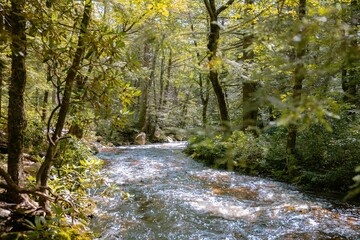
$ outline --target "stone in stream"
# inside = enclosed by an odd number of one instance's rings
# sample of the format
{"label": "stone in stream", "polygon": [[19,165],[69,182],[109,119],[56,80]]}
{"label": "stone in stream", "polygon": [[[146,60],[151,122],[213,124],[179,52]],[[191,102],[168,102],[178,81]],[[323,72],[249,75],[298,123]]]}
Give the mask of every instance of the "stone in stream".
{"label": "stone in stream", "polygon": [[10,210],[0,208],[0,217],[2,218],[6,218],[10,216],[11,212],[12,211],[8,211]]}
{"label": "stone in stream", "polygon": [[138,145],[145,145],[146,141],[146,134],[144,132],[140,132],[135,138],[135,143]]}

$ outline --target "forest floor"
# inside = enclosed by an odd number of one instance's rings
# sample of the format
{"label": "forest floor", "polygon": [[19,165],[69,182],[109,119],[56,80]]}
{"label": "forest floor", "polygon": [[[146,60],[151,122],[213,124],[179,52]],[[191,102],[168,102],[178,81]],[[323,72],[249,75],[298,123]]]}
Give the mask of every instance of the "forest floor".
{"label": "forest floor", "polygon": [[[6,189],[0,188],[0,239],[2,239],[2,234],[8,232],[12,231],[22,224],[19,223],[25,220],[23,217],[18,217],[21,215],[25,216],[26,211],[33,212],[37,206],[34,206],[35,202],[29,200],[29,198],[26,194],[22,194],[24,201],[18,204],[11,203],[7,200]],[[28,178],[31,176],[35,177],[37,170],[40,166],[40,162],[39,162],[34,158],[27,154],[24,154],[24,159],[23,163],[24,167],[24,177]],[[1,154],[0,161],[0,167],[5,170],[7,169],[6,158],[7,154]]]}

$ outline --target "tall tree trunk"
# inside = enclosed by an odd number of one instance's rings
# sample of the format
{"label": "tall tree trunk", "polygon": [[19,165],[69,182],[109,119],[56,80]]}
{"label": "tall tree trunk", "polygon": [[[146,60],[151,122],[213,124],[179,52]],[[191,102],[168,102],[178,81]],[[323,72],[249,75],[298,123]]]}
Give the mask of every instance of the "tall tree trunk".
{"label": "tall tree trunk", "polygon": [[203,0],[210,18],[210,31],[208,37],[208,42],[207,46],[208,50],[209,70],[209,79],[212,85],[217,101],[220,114],[221,125],[222,124],[226,131],[230,130],[228,124],[230,120],[224,92],[222,87],[219,81],[218,73],[216,63],[217,65],[217,54],[218,44],[220,36],[220,29],[218,21],[218,17],[221,12],[228,8],[228,6],[232,4],[235,0],[229,0],[228,2],[217,9],[216,6],[215,0]]}
{"label": "tall tree trunk", "polygon": [[47,118],[47,110],[49,95],[49,91],[47,90],[45,90],[43,101],[42,108],[42,114],[41,118],[42,122],[45,122]]}
{"label": "tall tree trunk", "polygon": [[209,55],[208,59],[210,63],[209,79],[211,83],[216,97],[219,110],[220,114],[220,119],[222,123],[225,123],[229,121],[229,116],[226,101],[224,92],[222,87],[219,81],[217,66],[215,66],[217,60],[216,55],[217,47],[219,39],[219,32],[220,28],[216,22],[214,23],[213,21],[217,21],[217,19],[213,20],[210,24],[210,32],[208,41],[209,43],[208,45]]}
{"label": "tall tree trunk", "polygon": [[[88,28],[90,20],[92,4],[92,0],[86,0],[85,3],[84,9],[78,41],[77,47],[72,63],[67,73],[65,80],[65,87],[63,97],[60,106],[60,108],[54,132],[49,140],[49,144],[45,158],[45,159],[39,170],[37,174],[37,186],[42,187],[42,191],[46,193],[47,192],[48,182],[49,177],[51,168],[54,162],[54,157],[58,143],[61,137],[63,128],[65,124],[66,117],[69,110],[72,91],[74,82],[76,78],[77,73],[80,68],[81,62],[85,51]],[[47,202],[45,198],[40,198],[40,206],[49,211],[47,207]]]}
{"label": "tall tree trunk", "polygon": [[[243,93],[243,121],[242,130],[244,131],[249,130],[256,135],[258,135],[256,128],[257,128],[258,104],[256,93],[258,85],[256,81],[244,81],[242,85]],[[254,57],[254,51],[249,49],[253,43],[254,37],[252,33],[245,35],[243,41],[243,58],[242,56],[243,61],[251,61]],[[254,0],[246,0],[245,2],[247,6],[245,12],[245,13],[249,18],[253,18],[250,13],[254,3]],[[253,31],[253,24],[251,24],[252,28]]]}
{"label": "tall tree trunk", "polygon": [[153,102],[151,110],[154,111],[149,114],[151,118],[148,118],[147,120],[147,124],[146,124],[148,127],[147,132],[151,134],[152,135],[154,134],[156,126],[157,116],[156,108],[157,102],[156,83],[156,67],[158,55],[160,48],[160,46],[157,46],[154,51],[151,65],[150,79],[149,86],[153,88]]}
{"label": "tall tree trunk", "polygon": [[207,126],[208,119],[207,118],[208,105],[210,97],[209,86],[210,86],[210,82],[208,78],[204,81],[206,81],[204,87],[204,82],[202,73],[199,73],[199,79],[200,91],[200,95],[202,106],[202,124],[204,128]]}
{"label": "tall tree trunk", "polygon": [[257,90],[257,86],[258,86],[257,82],[251,81],[245,81],[242,83],[243,97],[243,121],[242,130],[245,131],[251,131],[256,137],[258,134],[256,129],[257,127],[258,107],[258,103],[257,98],[255,95]]}
{"label": "tall tree trunk", "polygon": [[[205,86],[204,85],[204,81],[202,72],[199,71],[198,74],[200,93],[200,97],[202,108],[202,126],[205,128],[207,124],[207,113],[209,98],[210,98],[209,89],[210,82],[209,78],[206,79]],[[194,45],[196,50],[197,64],[200,70],[201,66],[201,62],[202,62],[200,54],[198,50],[198,45],[196,39],[195,41],[194,39]],[[191,15],[189,13],[189,17],[191,24],[191,28],[192,34],[194,38],[195,39],[195,34],[194,26]]]}
{"label": "tall tree trunk", "polygon": [[[26,21],[24,12],[25,0],[11,0],[11,17],[10,15],[11,22],[11,51],[12,57],[11,76],[9,90],[8,122],[8,172],[14,182],[20,186],[22,183],[22,158],[23,154],[24,132],[26,125],[24,102],[24,94],[26,83],[26,69],[25,64],[27,39],[26,38]],[[10,192],[11,196],[15,198],[14,200],[18,200],[18,195]]]}
{"label": "tall tree trunk", "polygon": [[[140,85],[141,92],[140,101],[139,117],[137,125],[141,130],[141,131],[145,131],[147,127],[146,125],[147,121],[147,117],[148,99],[149,89],[148,91],[149,85],[149,79],[146,77],[141,80]],[[144,47],[143,66],[147,68],[150,66],[150,54],[149,43],[145,42]]]}
{"label": "tall tree trunk", "polygon": [[2,117],[2,103],[3,87],[3,81],[4,71],[4,67],[0,65],[0,121]]}
{"label": "tall tree trunk", "polygon": [[157,110],[160,111],[163,109],[164,90],[164,82],[165,64],[165,58],[164,51],[162,51],[162,56],[160,66],[160,72],[159,81],[160,87],[159,98],[159,102]]}
{"label": "tall tree trunk", "polygon": [[360,107],[359,105],[358,92],[359,83],[358,79],[359,71],[356,64],[357,64],[359,60],[358,51],[357,31],[357,27],[360,21],[359,17],[360,5],[357,0],[352,0],[350,4],[350,21],[349,26],[350,24],[351,30],[350,39],[345,40],[344,48],[346,49],[346,57],[343,68],[342,73],[342,88],[344,92],[343,98],[344,102],[348,103],[358,108]]}
{"label": "tall tree trunk", "polygon": [[[2,93],[4,82],[3,84],[5,66],[5,62],[1,57],[0,59],[0,120],[2,117],[2,108],[3,110],[2,103],[2,99],[3,91]],[[5,40],[4,38],[5,30],[5,12],[4,8],[1,8],[0,11],[0,48],[2,48],[4,44]]]}
{"label": "tall tree trunk", "polygon": [[170,87],[170,82],[172,70],[173,61],[172,58],[172,53],[171,49],[170,49],[168,61],[167,67],[167,71],[165,85],[164,93],[163,106],[165,108],[168,102]]}
{"label": "tall tree trunk", "polygon": [[[295,55],[296,66],[295,67],[294,74],[293,97],[292,96],[294,108],[296,109],[300,106],[302,95],[302,89],[303,81],[305,78],[305,73],[306,71],[303,57],[305,56],[306,46],[307,43],[305,33],[300,31],[301,36],[301,40],[295,47],[296,54]],[[288,131],[286,149],[286,161],[288,173],[292,176],[296,168],[297,162],[295,154],[296,152],[296,142],[298,130],[298,125],[295,123],[290,123],[288,127]],[[299,0],[299,8],[298,13],[299,17],[299,21],[302,21],[306,14],[306,0]]]}

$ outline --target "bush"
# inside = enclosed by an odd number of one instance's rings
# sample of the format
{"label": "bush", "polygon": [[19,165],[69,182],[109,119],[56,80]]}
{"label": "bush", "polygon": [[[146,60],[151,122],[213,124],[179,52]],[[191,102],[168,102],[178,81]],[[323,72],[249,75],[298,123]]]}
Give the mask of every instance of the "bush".
{"label": "bush", "polygon": [[226,168],[230,170],[237,170],[253,174],[256,174],[261,171],[261,167],[264,163],[263,160],[266,149],[266,145],[259,139],[255,137],[250,133],[244,133],[241,131],[234,131],[230,137],[226,138],[221,135],[216,135],[214,136],[201,134],[193,136],[189,139],[189,143],[185,151],[188,154],[193,158],[204,162],[210,165],[221,168]]}
{"label": "bush", "polygon": [[241,131],[234,131],[230,137],[227,141],[227,150],[228,166],[233,164],[234,168],[240,171],[251,174],[257,174],[263,171],[264,163],[264,157],[267,151],[267,147],[265,142],[263,140],[265,139],[256,137],[251,133],[245,133]]}
{"label": "bush", "polygon": [[225,155],[226,149],[225,144],[222,140],[222,136],[220,135],[219,135],[214,138],[210,138],[205,135],[195,135],[189,139],[187,147],[185,150],[186,153],[190,155],[194,159],[202,161],[209,165],[214,165],[216,160],[224,157]]}
{"label": "bush", "polygon": [[[56,165],[52,170],[49,182],[49,186],[52,191],[51,196],[56,195],[55,201],[51,202],[51,208],[52,216],[45,218],[41,216],[35,216],[34,219],[26,220],[25,225],[30,231],[19,234],[26,239],[70,239],[80,240],[91,239],[91,233],[87,227],[87,223],[95,205],[91,200],[90,190],[100,188],[105,181],[105,177],[100,172],[103,162],[92,155],[88,147],[78,140],[73,138],[62,140],[56,158]],[[34,176],[29,176],[30,185],[35,186],[35,181]],[[105,194],[107,189],[102,189]]]}
{"label": "bush", "polygon": [[135,135],[140,131],[134,127],[130,125],[122,126],[121,127],[114,125],[109,121],[99,121],[96,131],[96,135],[99,136],[103,137],[106,142],[108,142],[112,143],[117,146],[121,145],[125,145],[134,143],[134,139]]}
{"label": "bush", "polygon": [[33,155],[43,155],[46,149],[47,145],[46,132],[43,130],[47,128],[46,127],[45,124],[38,119],[32,119],[34,120],[29,120],[29,121],[26,128],[24,139],[24,146],[27,150],[27,152]]}
{"label": "bush", "polygon": [[302,170],[302,184],[309,185],[310,188],[319,187],[335,190],[346,191],[353,184],[354,170],[359,163],[360,155],[360,151],[359,147],[360,141],[360,131],[355,128],[349,128],[348,125],[357,125],[353,123],[349,124],[349,118],[344,118],[339,120],[333,120],[331,124],[333,131],[327,131],[322,125],[313,125],[308,129],[300,134],[298,141],[298,153],[300,157],[299,165]]}
{"label": "bush", "polygon": [[360,194],[360,166],[357,166],[356,171],[359,174],[357,175],[352,179],[355,181],[355,184],[351,186],[351,190],[348,193],[346,197],[346,199],[354,199],[354,198],[359,196]]}
{"label": "bush", "polygon": [[[360,117],[347,115],[340,119],[332,119],[328,121],[333,130],[330,131],[320,124],[313,124],[308,126],[308,128],[299,130],[297,140],[296,156],[298,164],[297,169],[297,176],[292,176],[288,175],[286,164],[286,151],[287,129],[283,127],[272,127],[268,129],[259,137],[255,137],[251,134],[240,131],[234,131],[230,137],[226,138],[221,135],[199,133],[189,139],[189,145],[185,151],[195,159],[201,160],[211,165],[239,171],[249,174],[261,174],[270,176],[276,179],[300,184],[308,189],[325,190],[331,190],[347,192],[353,184],[353,190],[349,193],[351,196],[360,194],[360,175],[356,176],[354,169],[359,165],[360,153]],[[358,167],[356,171],[360,171]],[[348,126],[355,126],[351,128]]]}

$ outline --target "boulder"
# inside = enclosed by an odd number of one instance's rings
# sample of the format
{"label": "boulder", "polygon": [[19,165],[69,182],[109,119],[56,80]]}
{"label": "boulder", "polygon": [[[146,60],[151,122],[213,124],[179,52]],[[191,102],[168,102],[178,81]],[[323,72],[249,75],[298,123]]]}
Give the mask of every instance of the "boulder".
{"label": "boulder", "polygon": [[140,132],[135,138],[135,143],[138,145],[145,145],[146,143],[146,133],[142,132]]}
{"label": "boulder", "polygon": [[172,136],[166,136],[166,142],[170,143],[174,142],[174,140]]}
{"label": "boulder", "polygon": [[162,134],[162,132],[160,128],[158,127],[156,127],[154,133],[154,138],[158,140],[159,140]]}
{"label": "boulder", "polygon": [[8,211],[10,210],[0,208],[0,217],[2,218],[6,218],[10,216],[11,212],[12,211]]}
{"label": "boulder", "polygon": [[177,134],[173,137],[178,141],[184,141],[184,136],[180,135],[181,134]]}

